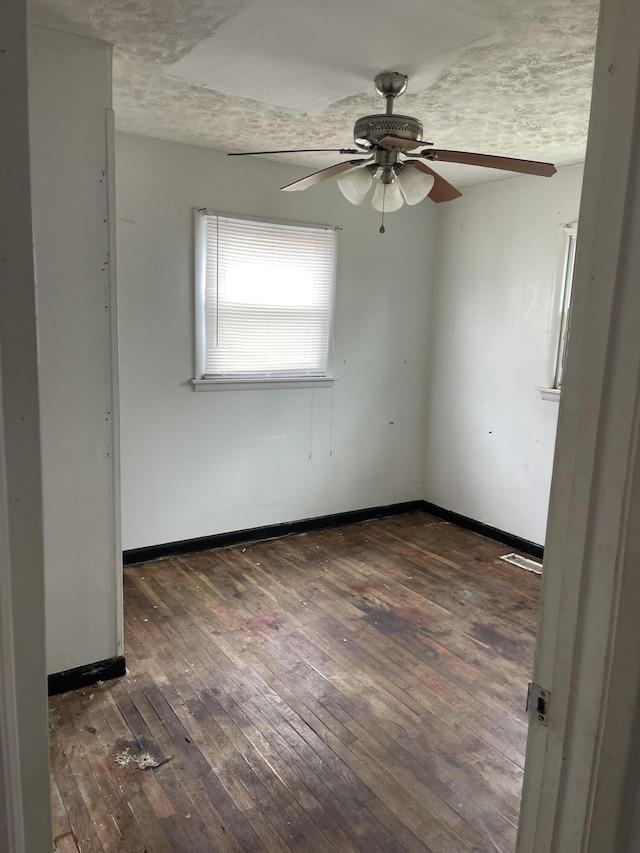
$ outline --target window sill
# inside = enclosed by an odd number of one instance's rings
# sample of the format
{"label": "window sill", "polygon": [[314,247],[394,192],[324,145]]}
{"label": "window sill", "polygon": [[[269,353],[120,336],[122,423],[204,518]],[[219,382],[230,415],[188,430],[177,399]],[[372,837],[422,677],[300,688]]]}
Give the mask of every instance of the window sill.
{"label": "window sill", "polygon": [[191,383],[194,391],[198,392],[207,391],[223,391],[279,389],[302,388],[315,388],[330,387],[338,378],[334,376],[321,377],[257,379],[238,380],[234,379],[192,379]]}
{"label": "window sill", "polygon": [[536,388],[540,393],[543,400],[552,401],[559,403],[561,393],[560,389],[543,387],[538,387]]}

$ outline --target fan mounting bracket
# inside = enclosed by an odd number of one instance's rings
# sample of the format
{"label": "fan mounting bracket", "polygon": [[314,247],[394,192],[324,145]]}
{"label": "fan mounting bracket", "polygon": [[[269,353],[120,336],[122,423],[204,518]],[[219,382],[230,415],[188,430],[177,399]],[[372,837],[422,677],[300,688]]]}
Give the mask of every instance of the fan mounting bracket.
{"label": "fan mounting bracket", "polygon": [[393,98],[401,96],[406,90],[408,83],[408,76],[402,73],[385,71],[378,74],[373,81],[377,92],[381,97],[388,98]]}

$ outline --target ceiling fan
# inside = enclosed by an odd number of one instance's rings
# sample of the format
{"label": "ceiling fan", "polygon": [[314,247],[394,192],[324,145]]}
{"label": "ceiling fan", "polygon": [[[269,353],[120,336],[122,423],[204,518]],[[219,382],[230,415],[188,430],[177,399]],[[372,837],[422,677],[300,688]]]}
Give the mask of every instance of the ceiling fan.
{"label": "ceiling fan", "polygon": [[340,175],[337,182],[342,193],[353,205],[361,204],[374,183],[375,188],[372,198],[372,206],[383,215],[380,231],[384,233],[384,214],[401,208],[405,202],[412,206],[427,197],[437,203],[453,200],[463,194],[431,168],[426,162],[448,162],[486,167],[533,175],[551,177],[556,171],[555,165],[549,163],[483,154],[446,150],[430,147],[433,143],[423,142],[423,125],[414,117],[392,113],[394,100],[407,90],[408,76],[398,72],[382,72],[375,77],[374,84],[379,95],[386,99],[386,113],[362,116],[354,124],[354,148],[326,149],[292,149],[275,151],[233,152],[230,156],[333,151],[342,154],[365,154],[369,156],[346,160],[315,172],[282,188],[283,191],[297,191],[306,189],[336,175]]}

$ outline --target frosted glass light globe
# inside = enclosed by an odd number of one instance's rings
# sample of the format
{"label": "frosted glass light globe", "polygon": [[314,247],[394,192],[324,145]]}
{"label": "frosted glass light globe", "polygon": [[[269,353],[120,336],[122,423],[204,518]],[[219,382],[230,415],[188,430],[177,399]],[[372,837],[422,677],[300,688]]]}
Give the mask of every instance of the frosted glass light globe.
{"label": "frosted glass light globe", "polygon": [[392,212],[398,210],[403,206],[404,202],[403,196],[397,181],[385,185],[381,182],[377,183],[372,200],[372,206],[377,211],[382,212],[384,206],[384,212]]}
{"label": "frosted glass light globe", "polygon": [[372,175],[368,168],[364,167],[360,167],[345,174],[337,179],[337,183],[340,190],[347,200],[355,205],[360,205],[364,199],[372,184]]}
{"label": "frosted glass light globe", "polygon": [[421,171],[410,165],[406,165],[398,175],[397,182],[407,204],[414,205],[425,199],[433,187],[434,183],[434,177]]}

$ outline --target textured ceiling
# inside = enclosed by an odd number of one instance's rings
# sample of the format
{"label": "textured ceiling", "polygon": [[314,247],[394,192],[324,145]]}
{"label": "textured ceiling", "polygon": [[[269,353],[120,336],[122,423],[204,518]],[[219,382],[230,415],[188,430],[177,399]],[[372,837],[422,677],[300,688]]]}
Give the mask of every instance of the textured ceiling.
{"label": "textured ceiling", "polygon": [[[443,56],[424,55],[423,72],[396,106],[398,111],[422,119],[426,139],[441,147],[552,161],[561,166],[584,159],[598,8],[598,0],[448,0],[448,9],[483,19],[494,36]],[[171,67],[189,55],[197,46],[224,30],[250,6],[267,0],[33,0],[29,13],[33,23],[100,38],[114,44],[114,103],[119,130],[230,151],[306,147],[340,147],[351,145],[353,121],[362,114],[384,111],[384,103],[374,92],[369,61],[361,73],[360,93],[346,96],[317,111],[289,109],[170,78]],[[503,177],[504,173],[461,166],[441,165],[439,171],[462,185]],[[407,14],[388,30],[389,57],[397,56],[407,31],[424,23]],[[318,167],[339,159],[335,155],[283,155],[280,160]],[[360,9],[363,28],[376,28],[376,20],[368,18],[369,0],[344,0],[352,8]],[[237,64],[235,91],[242,91],[243,63]],[[412,70],[400,67],[387,68],[384,53],[376,70]],[[316,76],[309,100],[317,99],[320,80]],[[353,76],[359,58],[356,54],[346,70]],[[295,56],[291,60],[291,76],[300,72]],[[261,49],[257,45],[252,64],[259,65]],[[420,5],[427,8],[438,0],[421,0]],[[340,26],[339,15],[335,21],[336,33]]]}

